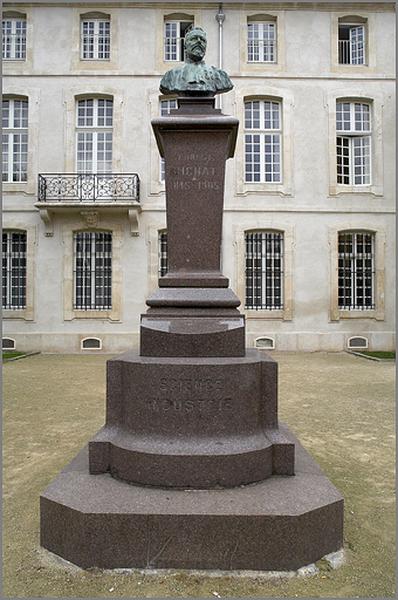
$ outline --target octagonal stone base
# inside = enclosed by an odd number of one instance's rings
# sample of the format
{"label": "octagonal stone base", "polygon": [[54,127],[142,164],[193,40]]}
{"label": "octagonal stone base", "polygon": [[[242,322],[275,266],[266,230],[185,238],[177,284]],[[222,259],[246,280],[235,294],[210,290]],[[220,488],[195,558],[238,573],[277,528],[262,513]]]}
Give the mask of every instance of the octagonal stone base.
{"label": "octagonal stone base", "polygon": [[41,497],[41,545],[50,551],[84,568],[152,568],[249,570],[295,570],[343,547],[343,498],[304,449],[285,427],[280,428],[296,444],[296,476],[274,476],[262,482],[234,488],[215,490],[175,490],[131,485],[112,478],[109,474],[89,475],[87,448],[81,451],[77,456],[48,487]]}

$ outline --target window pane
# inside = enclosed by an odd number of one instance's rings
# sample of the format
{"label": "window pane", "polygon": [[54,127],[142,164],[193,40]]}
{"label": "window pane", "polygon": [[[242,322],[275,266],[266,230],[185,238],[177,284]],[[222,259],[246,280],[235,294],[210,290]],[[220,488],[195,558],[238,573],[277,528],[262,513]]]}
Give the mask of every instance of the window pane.
{"label": "window pane", "polygon": [[3,232],[2,241],[2,306],[6,309],[24,309],[26,305],[26,232]]}
{"label": "window pane", "polygon": [[246,270],[245,274],[246,284],[246,297],[245,308],[258,310],[262,309],[275,310],[283,308],[283,234],[278,232],[251,232],[245,234],[246,254]]}
{"label": "window pane", "polygon": [[112,246],[112,234],[108,232],[78,232],[74,236],[74,308],[80,310],[103,310],[111,308]]}
{"label": "window pane", "polygon": [[350,310],[361,310],[374,308],[374,234],[363,232],[354,233],[352,232],[344,232],[339,234],[338,239],[338,290],[339,308]]}

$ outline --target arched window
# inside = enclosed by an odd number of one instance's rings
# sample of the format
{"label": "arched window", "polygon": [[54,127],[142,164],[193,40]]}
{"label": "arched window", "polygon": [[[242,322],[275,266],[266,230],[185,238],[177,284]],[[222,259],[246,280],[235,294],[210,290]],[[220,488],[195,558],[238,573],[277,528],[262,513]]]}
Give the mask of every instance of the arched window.
{"label": "arched window", "polygon": [[2,238],[2,305],[3,309],[21,310],[26,308],[26,258],[27,236],[25,231],[3,231]]}
{"label": "arched window", "polygon": [[107,173],[112,171],[113,105],[113,98],[83,98],[77,100],[76,131],[77,157],[77,171],[80,173]]}
{"label": "arched window", "polygon": [[265,99],[261,100],[251,100],[245,102],[245,182],[260,182],[281,183],[282,179],[282,120],[281,101],[272,99]]}
{"label": "arched window", "polygon": [[343,231],[338,233],[338,305],[340,310],[369,310],[375,308],[375,237],[374,233],[365,231]]}
{"label": "arched window", "polygon": [[23,97],[21,98],[4,98],[2,104],[2,125],[3,129],[2,144],[2,182],[27,182],[28,137],[28,99]]}
{"label": "arched window", "polygon": [[81,341],[81,349],[84,350],[101,350],[102,348],[102,341],[100,338],[92,337],[86,337],[88,338],[83,338]]}
{"label": "arched window", "polygon": [[88,13],[81,16],[81,58],[84,60],[108,60],[110,57],[110,19],[109,15],[98,13]]}
{"label": "arched window", "polygon": [[284,248],[284,237],[282,232],[274,231],[255,231],[245,233],[246,253],[245,261],[246,263],[245,275],[246,283],[246,295],[245,308],[257,310],[278,310],[283,309],[283,300]]}
{"label": "arched window", "polygon": [[6,60],[26,60],[26,16],[18,13],[6,13],[3,15],[2,26],[2,57]]}
{"label": "arched window", "polygon": [[369,102],[354,101],[342,99],[338,99],[336,103],[336,145],[337,167],[337,183],[347,185],[371,185],[371,107]]}
{"label": "arched window", "polygon": [[360,65],[366,64],[366,27],[367,21],[364,17],[350,16],[339,18],[338,31],[338,48],[339,64]]}
{"label": "arched window", "polygon": [[107,310],[112,308],[112,232],[83,231],[74,233],[74,308],[78,310]]}
{"label": "arched window", "polygon": [[162,277],[167,274],[168,270],[168,260],[167,231],[165,230],[159,231],[158,238],[158,276]]}
{"label": "arched window", "polygon": [[247,40],[248,46],[247,50],[248,56],[248,62],[252,62],[277,63],[277,26],[276,17],[272,17],[267,15],[254,15],[247,18]]}
{"label": "arched window", "polygon": [[164,24],[164,61],[184,61],[184,39],[187,32],[194,24],[194,18],[192,15],[180,14],[172,14],[165,17]]}

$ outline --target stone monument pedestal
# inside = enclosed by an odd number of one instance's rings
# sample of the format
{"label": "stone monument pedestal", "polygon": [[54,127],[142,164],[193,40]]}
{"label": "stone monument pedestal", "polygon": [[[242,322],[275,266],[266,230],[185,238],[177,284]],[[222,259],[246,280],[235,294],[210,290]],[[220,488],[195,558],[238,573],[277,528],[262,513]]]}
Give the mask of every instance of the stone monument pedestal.
{"label": "stone monument pedestal", "polygon": [[234,153],[238,121],[215,110],[213,98],[180,98],[179,109],[152,122],[160,152],[165,157],[169,258],[169,271],[147,302],[149,309],[142,317],[140,353],[128,352],[107,362],[107,397],[106,424],[41,496],[41,546],[84,568],[150,567],[155,568],[295,570],[343,547],[343,498],[287,429],[279,424],[277,409],[277,362],[256,349],[245,349],[245,322],[237,307],[240,303],[220,269],[220,258],[225,160]]}

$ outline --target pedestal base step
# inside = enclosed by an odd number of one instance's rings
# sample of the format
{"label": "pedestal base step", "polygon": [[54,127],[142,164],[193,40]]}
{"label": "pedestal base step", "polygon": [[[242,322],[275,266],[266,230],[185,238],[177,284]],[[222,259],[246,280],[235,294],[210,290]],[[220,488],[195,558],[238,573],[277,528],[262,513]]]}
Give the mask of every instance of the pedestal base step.
{"label": "pedestal base step", "polygon": [[296,476],[274,476],[263,482],[233,489],[215,490],[168,490],[126,484],[113,478],[109,474],[89,475],[87,447],[68,465],[48,487],[41,497],[41,546],[83,568],[152,568],[249,570],[294,570],[318,560],[324,555],[339,550],[343,544],[343,498],[308,454],[288,431],[283,431],[296,445]]}

